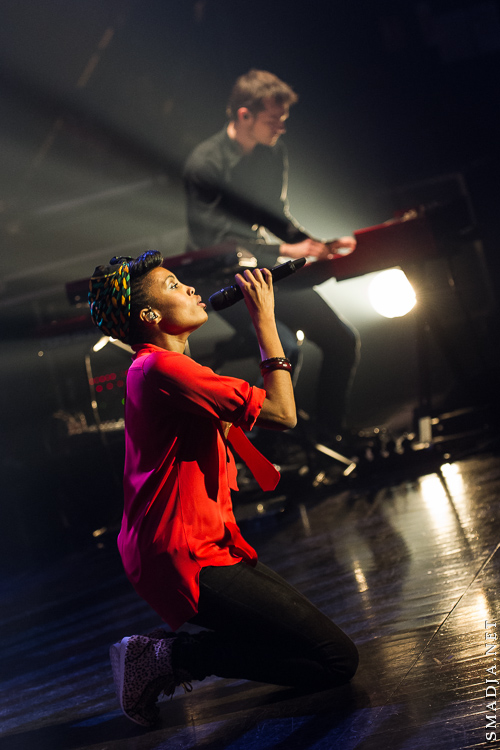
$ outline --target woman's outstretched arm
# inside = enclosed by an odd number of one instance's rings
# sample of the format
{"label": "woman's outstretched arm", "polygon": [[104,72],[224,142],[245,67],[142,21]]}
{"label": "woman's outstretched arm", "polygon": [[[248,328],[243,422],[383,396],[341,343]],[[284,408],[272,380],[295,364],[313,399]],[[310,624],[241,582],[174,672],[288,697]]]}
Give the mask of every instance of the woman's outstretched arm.
{"label": "woman's outstretched arm", "polygon": [[[243,291],[244,297],[257,337],[262,360],[278,357],[284,358],[284,353],[276,326],[274,307],[274,296],[271,272],[267,269],[256,269],[252,271],[248,269],[244,273],[236,275],[236,281]],[[293,428],[297,421],[295,403],[290,371],[281,369],[263,371],[264,387],[266,395],[257,423],[261,426],[273,429],[284,430]]]}

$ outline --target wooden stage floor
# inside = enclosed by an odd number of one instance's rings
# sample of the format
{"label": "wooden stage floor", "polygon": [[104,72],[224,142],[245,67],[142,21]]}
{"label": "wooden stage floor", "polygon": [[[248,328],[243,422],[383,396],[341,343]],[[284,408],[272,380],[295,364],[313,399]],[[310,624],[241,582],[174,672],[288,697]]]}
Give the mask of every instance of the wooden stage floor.
{"label": "wooden stage floor", "polygon": [[306,496],[278,512],[243,522],[245,534],[260,552],[260,558],[296,585],[345,630],[360,647],[360,668],[351,685],[340,689],[304,695],[275,686],[211,678],[195,685],[192,693],[177,692],[173,700],[161,703],[161,725],[153,731],[143,730],[122,716],[113,692],[107,646],[124,635],[144,632],[159,624],[158,618],[134,593],[123,575],[111,533],[63,558],[2,577],[0,750],[265,750],[333,750],[417,750],[461,750],[500,744],[500,683],[496,682],[496,667],[500,654],[496,638],[500,628],[500,459],[492,452],[475,455],[442,467],[432,466],[420,476],[378,479],[376,486],[352,482],[319,499]]}

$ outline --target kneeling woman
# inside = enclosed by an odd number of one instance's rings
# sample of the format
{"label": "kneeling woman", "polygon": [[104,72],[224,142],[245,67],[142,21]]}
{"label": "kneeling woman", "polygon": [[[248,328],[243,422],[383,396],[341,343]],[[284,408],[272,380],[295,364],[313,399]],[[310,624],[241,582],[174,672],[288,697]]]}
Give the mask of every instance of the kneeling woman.
{"label": "kneeling woman", "polygon": [[[121,708],[131,720],[148,727],[158,719],[157,698],[161,692],[172,693],[177,685],[211,675],[252,680],[307,689],[322,689],[347,682],[355,673],[358,661],[356,646],[343,632],[300,593],[258,560],[256,551],[243,539],[232,512],[230,489],[236,487],[236,470],[227,442],[233,442],[244,460],[246,438],[239,427],[249,431],[254,424],[280,431],[295,427],[296,417],[289,362],[285,359],[275,323],[271,272],[255,270],[237,276],[254,327],[262,359],[263,389],[254,387],[237,378],[223,377],[200,365],[184,353],[189,335],[207,321],[205,306],[193,288],[183,284],[163,266],[161,254],[151,250],[136,259],[114,258],[110,266],[97,268],[91,280],[89,298],[93,322],[105,333],[132,345],[135,355],[127,376],[125,412],[125,437],[124,512],[118,544],[127,576],[136,590],[174,631],[188,621],[206,629],[194,635],[162,631],[146,636],[134,635],[111,647],[112,668]],[[265,472],[263,484],[277,482]]]}

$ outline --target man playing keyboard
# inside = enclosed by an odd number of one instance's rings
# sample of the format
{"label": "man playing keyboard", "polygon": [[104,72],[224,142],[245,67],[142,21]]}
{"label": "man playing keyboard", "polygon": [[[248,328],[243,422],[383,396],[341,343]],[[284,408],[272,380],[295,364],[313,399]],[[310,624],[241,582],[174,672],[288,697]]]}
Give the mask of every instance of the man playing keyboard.
{"label": "man playing keyboard", "polygon": [[[281,139],[290,108],[299,99],[290,87],[269,71],[251,70],[236,80],[227,107],[228,121],[223,129],[196,147],[185,164],[184,179],[187,200],[188,238],[187,250],[192,251],[233,240],[251,250],[260,267],[273,267],[279,258],[311,257],[320,260],[334,257],[340,249],[353,251],[357,242],[350,236],[326,242],[311,237],[290,214],[287,198],[287,180],[288,164],[286,147]],[[297,361],[298,349],[295,331],[302,330],[307,338],[319,347],[323,357],[317,384],[315,413],[311,415],[315,428],[315,439],[332,444],[344,427],[348,396],[359,354],[359,334],[312,289],[297,289],[285,283],[280,286],[275,303],[280,335],[287,356],[293,362]],[[229,351],[243,357],[254,348],[254,335],[242,305],[235,305],[219,313],[236,331]]]}

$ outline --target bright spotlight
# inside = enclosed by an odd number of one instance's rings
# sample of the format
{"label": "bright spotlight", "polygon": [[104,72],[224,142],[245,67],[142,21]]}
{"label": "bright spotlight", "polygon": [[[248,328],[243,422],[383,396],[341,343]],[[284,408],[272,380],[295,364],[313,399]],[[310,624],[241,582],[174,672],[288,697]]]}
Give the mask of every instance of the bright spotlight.
{"label": "bright spotlight", "polygon": [[102,336],[93,346],[92,348],[94,352],[97,352],[104,348],[110,340],[110,337],[106,336]]}
{"label": "bright spotlight", "polygon": [[399,269],[390,269],[379,273],[370,284],[368,291],[369,298],[372,305],[376,312],[383,316],[388,318],[401,317],[407,314],[413,308],[416,303],[416,298],[415,293],[411,285],[404,272]]}

